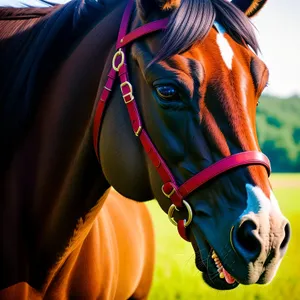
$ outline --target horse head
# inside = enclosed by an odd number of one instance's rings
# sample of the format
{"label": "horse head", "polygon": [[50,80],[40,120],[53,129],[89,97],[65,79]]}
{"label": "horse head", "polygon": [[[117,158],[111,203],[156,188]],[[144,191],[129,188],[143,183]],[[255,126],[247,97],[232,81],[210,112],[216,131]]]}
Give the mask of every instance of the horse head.
{"label": "horse head", "polygon": [[[178,184],[182,184],[216,162],[238,153],[249,151],[260,151],[256,131],[256,108],[261,94],[268,81],[268,68],[257,55],[258,44],[249,18],[258,13],[266,1],[234,0],[230,2],[223,0],[137,0],[135,15],[131,23],[132,30],[148,23],[165,18],[170,20],[166,30],[148,35],[133,42],[127,52],[130,78],[135,99],[144,127]],[[218,289],[231,289],[240,284],[267,283],[272,280],[286,251],[290,235],[290,225],[281,212],[271,187],[265,166],[254,164],[235,168],[217,176],[192,192],[184,199],[194,216],[187,230],[187,235],[193,246],[196,256],[196,265],[209,285]],[[142,201],[155,197],[164,211],[168,212],[171,202],[161,190],[162,181],[138,140],[132,132],[131,125],[120,91],[114,88],[103,122],[99,141],[101,166],[108,181],[121,193],[127,197]],[[186,210],[172,209],[173,222],[188,218]]]}

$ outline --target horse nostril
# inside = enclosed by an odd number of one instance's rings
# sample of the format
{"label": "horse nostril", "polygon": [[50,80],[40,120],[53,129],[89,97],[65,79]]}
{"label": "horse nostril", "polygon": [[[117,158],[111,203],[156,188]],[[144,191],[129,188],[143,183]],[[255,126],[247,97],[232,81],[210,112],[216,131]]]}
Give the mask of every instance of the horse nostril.
{"label": "horse nostril", "polygon": [[257,227],[255,223],[253,221],[247,220],[240,226],[237,232],[237,239],[240,245],[241,246],[246,250],[250,252],[255,251],[257,247],[257,240],[253,233],[253,231],[257,229]]}
{"label": "horse nostril", "polygon": [[238,254],[242,257],[248,262],[253,261],[258,257],[261,252],[261,247],[262,249],[261,243],[258,239],[255,233],[257,229],[257,225],[251,220],[245,220],[235,231],[233,237],[233,241],[234,247]]}
{"label": "horse nostril", "polygon": [[284,228],[284,238],[280,246],[280,249],[281,251],[285,251],[289,242],[291,234],[290,224],[288,223],[287,223]]}

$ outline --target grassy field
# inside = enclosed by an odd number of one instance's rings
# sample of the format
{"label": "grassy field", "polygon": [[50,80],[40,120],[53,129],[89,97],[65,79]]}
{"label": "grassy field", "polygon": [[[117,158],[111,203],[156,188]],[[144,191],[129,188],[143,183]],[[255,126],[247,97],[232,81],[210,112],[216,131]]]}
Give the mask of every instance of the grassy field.
{"label": "grassy field", "polygon": [[155,275],[152,290],[150,295],[150,299],[157,300],[161,299],[165,300],[170,299],[199,299],[212,300],[216,299],[221,300],[225,299],[262,300],[278,300],[282,299],[291,300],[300,300],[300,257],[299,253],[300,229],[300,174],[274,174],[271,179],[273,184],[275,195],[276,195],[283,213],[287,216],[291,223],[292,229],[292,237],[288,251],[275,278],[271,284],[262,286],[257,285],[247,286],[241,286],[232,291],[217,291],[210,288],[203,281],[200,273],[196,268],[194,264],[194,256],[192,248],[190,244],[184,241],[178,236],[176,228],[168,221],[167,217],[158,206],[156,202],[149,203],[149,208],[152,213],[156,230],[157,252]]}

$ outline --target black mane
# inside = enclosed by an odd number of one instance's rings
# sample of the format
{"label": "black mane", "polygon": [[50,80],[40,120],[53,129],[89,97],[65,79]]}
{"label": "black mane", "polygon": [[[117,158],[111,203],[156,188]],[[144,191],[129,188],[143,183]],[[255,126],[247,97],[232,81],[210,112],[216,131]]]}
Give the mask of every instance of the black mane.
{"label": "black mane", "polygon": [[58,66],[60,62],[66,58],[70,50],[93,25],[101,16],[100,11],[103,5],[93,0],[73,0],[64,5],[58,5],[46,8],[0,8],[0,15],[0,128],[0,139],[1,143],[0,160],[1,171],[10,161],[14,151],[22,140],[31,121],[35,115],[36,108],[39,103],[39,87],[45,86],[48,76],[54,71],[53,66]]}
{"label": "black mane", "polygon": [[230,2],[223,0],[181,0],[181,4],[179,8],[175,10],[171,17],[168,29],[166,30],[161,50],[156,56],[155,61],[164,59],[173,55],[184,51],[197,41],[200,41],[204,39],[213,25],[215,21],[218,21],[225,29],[228,34],[236,41],[241,44],[251,46],[253,50],[257,53],[259,49],[258,42],[255,35],[253,26],[249,19],[236,7]]}

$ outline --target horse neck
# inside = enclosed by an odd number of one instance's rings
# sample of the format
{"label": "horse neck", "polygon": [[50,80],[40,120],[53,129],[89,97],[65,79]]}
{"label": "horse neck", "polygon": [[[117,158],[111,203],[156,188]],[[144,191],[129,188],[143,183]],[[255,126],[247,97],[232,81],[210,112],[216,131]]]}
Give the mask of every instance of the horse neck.
{"label": "horse neck", "polygon": [[[9,245],[4,249],[6,259],[11,261],[5,264],[9,268],[4,270],[8,283],[13,284],[15,273],[22,277],[22,267],[17,262],[24,259],[31,270],[39,270],[40,274],[34,278],[33,286],[41,286],[50,267],[54,265],[58,256],[62,255],[69,243],[79,222],[85,222],[85,217],[90,213],[109,187],[93,149],[92,136],[92,120],[99,82],[100,73],[103,72],[103,81],[106,76],[105,69],[107,57],[117,39],[118,27],[116,20],[121,19],[123,7],[118,7],[100,22],[82,40],[76,48],[40,89],[39,105],[35,116],[23,142],[16,152],[5,177],[1,182],[4,201],[1,202],[5,209],[4,219],[1,223],[2,231],[13,239],[12,244],[19,245],[17,253],[11,253]],[[97,204],[97,211],[101,209],[101,203]],[[97,215],[92,213],[93,219]]]}

